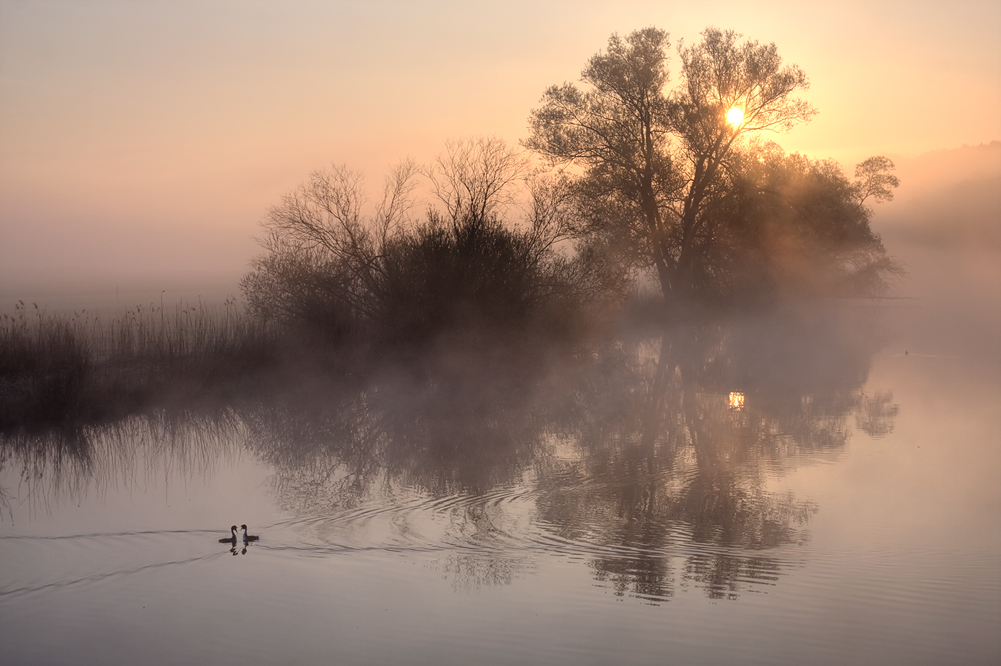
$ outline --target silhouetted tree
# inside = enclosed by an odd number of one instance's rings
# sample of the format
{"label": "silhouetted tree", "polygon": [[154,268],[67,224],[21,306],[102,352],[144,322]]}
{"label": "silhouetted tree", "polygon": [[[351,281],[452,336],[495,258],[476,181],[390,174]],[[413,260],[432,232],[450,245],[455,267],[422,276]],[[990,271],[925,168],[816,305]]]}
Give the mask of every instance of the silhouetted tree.
{"label": "silhouetted tree", "polygon": [[[581,74],[584,88],[569,83],[549,88],[530,118],[531,135],[524,143],[556,165],[577,167],[583,172],[575,183],[580,209],[582,235],[615,249],[624,258],[655,270],[665,299],[676,302],[721,291],[736,266],[728,227],[741,221],[733,216],[746,201],[748,190],[735,202],[735,182],[748,162],[745,136],[766,130],[782,131],[810,118],[816,111],[793,95],[809,86],[804,72],[795,66],[783,65],[774,44],[762,45],[754,41],[738,42],[740,35],[714,28],[704,30],[700,43],[678,49],[681,65],[681,84],[668,92],[668,33],[651,27],[609,40],[607,51],[593,56]],[[872,158],[860,165],[858,189],[840,190],[845,201],[889,191],[897,182],[887,172],[893,165],[883,158]],[[867,249],[872,256],[882,254],[878,239]],[[886,266],[878,261],[864,262],[877,273]],[[740,117],[728,116],[730,109],[740,109]],[[750,151],[769,159],[772,154]]]}
{"label": "silhouetted tree", "polygon": [[417,172],[416,164],[407,161],[395,168],[387,179],[383,198],[372,218],[362,214],[365,201],[361,175],[343,166],[313,172],[307,182],[283,197],[280,204],[270,209],[264,222],[267,235],[261,243],[266,253],[253,261],[251,272],[240,282],[251,312],[261,318],[308,323],[336,336],[346,335],[357,321],[370,316],[384,271],[380,254],[387,242],[401,232],[412,204],[413,179]]}
{"label": "silhouetted tree", "polygon": [[725,177],[727,192],[704,214],[704,232],[690,270],[695,281],[718,293],[747,297],[757,294],[869,296],[879,295],[887,286],[889,277],[902,273],[901,267],[888,256],[879,236],[870,229],[872,211],[866,202],[892,200],[892,188],[899,183],[889,172],[894,164],[885,157],[870,158],[856,168],[856,180],[850,181],[837,163],[831,160],[814,160],[798,155],[786,155],[773,143],[741,151],[730,159]]}
{"label": "silhouetted tree", "polygon": [[430,182],[432,193],[444,205],[446,216],[454,222],[470,218],[483,219],[499,216],[504,208],[513,204],[517,198],[515,186],[529,176],[529,162],[526,155],[510,147],[502,140],[492,137],[481,137],[468,139],[446,141],[444,152],[422,170]]}
{"label": "silhouetted tree", "polygon": [[[268,234],[262,243],[266,251],[241,283],[253,313],[264,318],[308,325],[339,341],[350,339],[423,346],[456,329],[500,332],[573,330],[582,309],[599,301],[602,294],[619,294],[623,285],[620,270],[587,250],[574,257],[559,248],[572,232],[569,189],[566,178],[529,173],[526,155],[495,138],[448,142],[445,153],[423,171],[407,161],[392,172],[374,216],[363,214],[365,199],[360,176],[344,167],[312,173],[310,179],[270,210],[264,224]],[[425,221],[419,225],[407,216],[413,205],[414,178],[419,172],[426,176],[444,211],[429,207]],[[500,216],[519,197],[523,193],[525,218],[519,226],[505,224]]]}

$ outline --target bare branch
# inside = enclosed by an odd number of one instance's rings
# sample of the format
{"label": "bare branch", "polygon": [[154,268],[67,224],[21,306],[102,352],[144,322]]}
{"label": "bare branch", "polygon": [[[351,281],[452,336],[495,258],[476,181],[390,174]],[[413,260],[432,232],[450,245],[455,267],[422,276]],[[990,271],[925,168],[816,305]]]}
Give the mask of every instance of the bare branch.
{"label": "bare branch", "polygon": [[375,224],[378,230],[380,244],[385,245],[386,241],[406,222],[408,213],[416,205],[412,195],[417,185],[414,177],[420,172],[417,164],[411,159],[407,158],[391,169],[386,178],[382,200],[377,208],[375,218]]}
{"label": "bare branch", "polygon": [[501,209],[515,202],[514,184],[525,178],[529,169],[528,157],[502,140],[494,137],[482,137],[474,139],[452,140],[446,142],[446,150],[430,165],[421,170],[430,181],[432,193],[445,207],[447,215],[454,223],[466,216],[481,219],[497,214]]}

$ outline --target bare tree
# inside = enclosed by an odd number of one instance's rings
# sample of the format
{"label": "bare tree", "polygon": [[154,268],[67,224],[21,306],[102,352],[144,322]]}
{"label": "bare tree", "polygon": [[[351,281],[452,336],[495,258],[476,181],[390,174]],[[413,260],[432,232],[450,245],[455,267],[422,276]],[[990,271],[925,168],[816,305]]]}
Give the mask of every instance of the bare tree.
{"label": "bare tree", "polygon": [[[252,311],[267,318],[306,322],[338,336],[359,334],[356,339],[422,344],[450,326],[465,325],[511,327],[542,321],[540,311],[551,306],[570,317],[580,302],[599,303],[601,290],[620,286],[609,266],[563,255],[556,249],[576,231],[577,199],[568,178],[531,169],[529,154],[494,137],[451,141],[432,165],[420,170],[410,161],[403,162],[388,175],[381,202],[367,216],[362,176],[341,165],[316,173],[269,211],[264,223],[267,235],[262,242],[265,251],[241,283]],[[445,213],[429,210],[426,224],[407,224],[413,206],[416,174],[428,176],[432,194],[444,205]],[[503,212],[518,210],[525,215],[516,222],[502,219]]]}
{"label": "bare tree", "polygon": [[529,157],[496,137],[480,137],[478,138],[446,141],[445,152],[420,171],[429,179],[432,193],[444,206],[448,218],[454,222],[469,218],[482,220],[500,213],[502,209],[515,203],[517,196],[517,184],[529,174]]}
{"label": "bare tree", "polygon": [[537,255],[549,251],[562,242],[573,238],[578,231],[577,218],[577,200],[574,194],[572,182],[565,174],[554,174],[535,172],[526,181],[529,198],[526,220],[528,224],[527,237]]}
{"label": "bare tree", "polygon": [[421,172],[430,180],[432,194],[444,205],[447,219],[455,226],[471,221],[498,220],[504,211],[521,208],[522,218],[508,221],[521,228],[533,254],[540,256],[574,235],[577,201],[572,192],[572,182],[564,175],[533,168],[529,154],[495,137],[480,137],[446,141],[446,150]]}
{"label": "bare tree", "polygon": [[364,315],[371,306],[371,293],[378,288],[384,269],[380,258],[388,240],[401,229],[413,204],[414,177],[417,173],[416,163],[406,160],[393,168],[386,180],[383,196],[372,217],[366,217],[363,211],[366,203],[362,176],[342,165],[335,165],[331,169],[314,171],[307,182],[283,197],[281,203],[269,210],[263,224],[268,235],[260,241],[267,254],[254,260],[251,272],[241,282],[251,310],[262,316],[309,320],[332,309],[318,306],[322,302],[338,304],[342,310]]}

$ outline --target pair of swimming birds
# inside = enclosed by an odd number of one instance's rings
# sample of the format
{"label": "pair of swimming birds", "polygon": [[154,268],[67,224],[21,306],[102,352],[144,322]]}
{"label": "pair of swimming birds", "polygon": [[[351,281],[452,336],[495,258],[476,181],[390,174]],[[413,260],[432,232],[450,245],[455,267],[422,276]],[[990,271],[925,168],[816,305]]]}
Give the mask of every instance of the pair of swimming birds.
{"label": "pair of swimming birds", "polygon": [[[251,542],[259,540],[259,536],[253,535],[249,535],[247,525],[244,524],[240,526],[243,531],[243,541],[245,544]],[[235,545],[237,540],[237,526],[233,525],[231,528],[231,537],[225,538],[219,540],[220,543],[231,543]]]}

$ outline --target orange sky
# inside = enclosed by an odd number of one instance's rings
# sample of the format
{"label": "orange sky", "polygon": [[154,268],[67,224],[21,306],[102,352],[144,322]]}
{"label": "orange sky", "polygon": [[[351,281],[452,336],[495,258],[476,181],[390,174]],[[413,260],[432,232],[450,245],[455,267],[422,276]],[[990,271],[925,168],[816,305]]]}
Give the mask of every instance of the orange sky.
{"label": "orange sky", "polygon": [[786,62],[800,64],[813,83],[806,97],[821,111],[812,122],[776,139],[787,149],[841,160],[846,166],[877,152],[897,157],[1001,139],[1001,2],[588,2],[584,1],[468,2],[0,2],[0,298],[35,279],[72,282],[84,275],[106,275],[120,282],[140,276],[220,274],[233,284],[257,249],[251,239],[266,208],[315,168],[342,161],[365,172],[374,191],[386,166],[407,155],[427,162],[449,137],[492,134],[515,142],[526,135],[527,116],[548,85],[576,79],[587,58],[605,45],[610,34],[655,25],[691,43],[707,25],[731,28],[761,42],[775,42]]}

